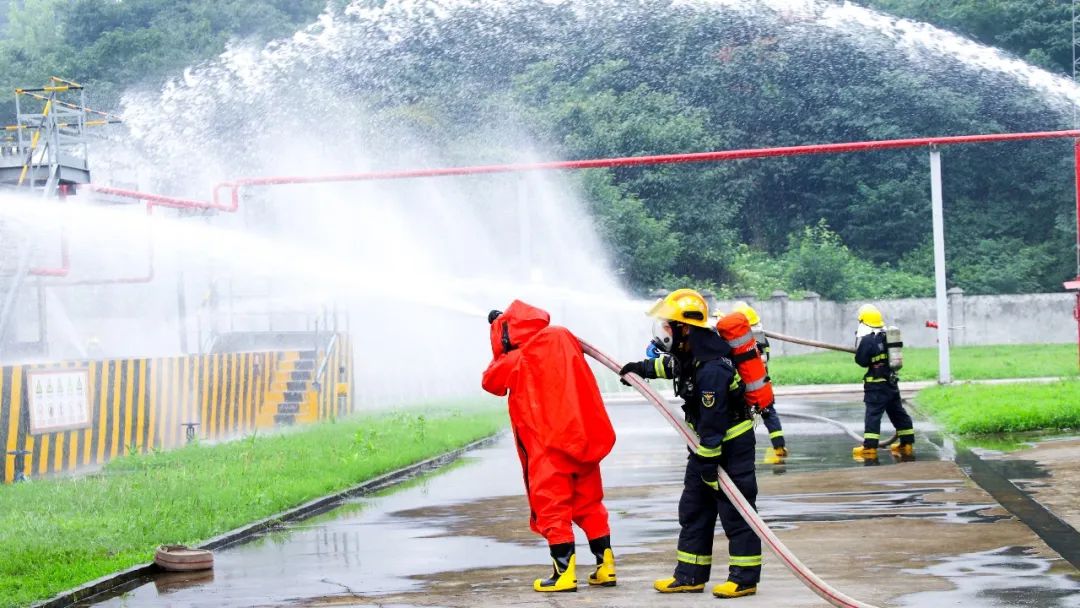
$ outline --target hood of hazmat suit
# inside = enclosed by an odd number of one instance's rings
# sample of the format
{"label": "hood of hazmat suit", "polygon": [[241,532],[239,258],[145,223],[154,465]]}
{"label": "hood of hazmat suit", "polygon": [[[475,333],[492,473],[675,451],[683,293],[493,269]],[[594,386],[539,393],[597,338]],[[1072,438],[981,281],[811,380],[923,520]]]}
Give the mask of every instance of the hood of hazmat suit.
{"label": "hood of hazmat suit", "polygon": [[509,392],[509,415],[516,435],[528,437],[543,450],[557,452],[572,461],[585,464],[597,463],[609,453],[615,441],[615,435],[593,373],[587,364],[579,341],[568,329],[550,324],[550,315],[544,311],[516,299],[490,326],[493,359],[483,374],[482,387],[496,396],[504,396]]}

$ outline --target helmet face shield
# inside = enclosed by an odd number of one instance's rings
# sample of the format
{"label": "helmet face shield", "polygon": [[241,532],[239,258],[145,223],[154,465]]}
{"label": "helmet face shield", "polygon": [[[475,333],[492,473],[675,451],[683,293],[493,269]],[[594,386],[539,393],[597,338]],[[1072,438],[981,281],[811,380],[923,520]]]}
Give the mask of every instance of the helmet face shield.
{"label": "helmet face shield", "polygon": [[674,342],[674,333],[670,322],[665,319],[656,318],[653,322],[652,335],[653,333],[653,342],[659,350],[666,353],[670,353]]}

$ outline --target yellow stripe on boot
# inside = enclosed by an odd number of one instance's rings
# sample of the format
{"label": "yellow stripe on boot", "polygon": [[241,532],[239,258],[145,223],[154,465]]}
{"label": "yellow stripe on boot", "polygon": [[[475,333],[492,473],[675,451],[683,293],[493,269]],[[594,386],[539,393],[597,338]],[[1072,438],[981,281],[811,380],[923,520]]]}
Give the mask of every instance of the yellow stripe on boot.
{"label": "yellow stripe on boot", "polygon": [[598,564],[596,570],[588,578],[588,585],[597,586],[611,587],[616,586],[616,580],[615,563],[612,549],[605,549],[603,555],[602,563]]}
{"label": "yellow stripe on boot", "polygon": [[570,556],[566,569],[560,572],[558,568],[558,563],[553,558],[554,568],[553,576],[548,579],[536,579],[534,582],[534,590],[538,592],[577,592],[576,567],[576,554]]}

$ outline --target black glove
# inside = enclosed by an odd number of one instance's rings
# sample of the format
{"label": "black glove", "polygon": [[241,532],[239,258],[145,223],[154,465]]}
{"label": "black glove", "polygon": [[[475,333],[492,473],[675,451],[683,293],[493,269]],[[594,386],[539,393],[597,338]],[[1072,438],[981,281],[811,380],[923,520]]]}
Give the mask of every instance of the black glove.
{"label": "black glove", "polygon": [[499,316],[503,314],[502,311],[496,310],[492,310],[488,313],[488,317],[487,317],[489,325],[493,323]]}
{"label": "black glove", "polygon": [[628,373],[633,373],[643,378],[645,377],[646,364],[642,361],[635,362],[631,362],[626,364],[619,370],[620,380],[624,385],[630,386],[629,382],[621,377],[624,376]]}
{"label": "black glove", "polygon": [[718,469],[718,465],[714,464],[705,464],[702,470],[701,477],[703,482],[714,490],[719,491],[719,484],[718,480],[719,474]]}

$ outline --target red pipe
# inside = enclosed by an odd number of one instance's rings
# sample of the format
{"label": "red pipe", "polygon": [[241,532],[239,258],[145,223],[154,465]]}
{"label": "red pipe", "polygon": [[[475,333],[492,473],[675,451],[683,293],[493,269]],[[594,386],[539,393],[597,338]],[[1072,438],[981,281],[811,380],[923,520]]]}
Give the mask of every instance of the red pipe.
{"label": "red pipe", "polygon": [[70,267],[69,250],[66,235],[66,230],[62,227],[61,238],[61,266],[58,268],[33,268],[29,269],[28,274],[36,276],[65,277],[70,273]]}
{"label": "red pipe", "polygon": [[124,198],[130,198],[145,201],[150,205],[179,209],[193,209],[235,211],[235,209],[230,209],[216,205],[210,202],[174,197],[165,196],[106,186],[89,184],[85,187],[92,191]]}
{"label": "red pipe", "polygon": [[[92,279],[77,281],[69,281],[45,284],[50,287],[82,286],[114,284],[136,284],[149,283],[153,281],[155,277],[154,264],[154,255],[153,240],[152,235],[148,239],[147,249],[148,271],[145,276],[137,277],[125,277],[105,279]],[[148,220],[152,215],[153,204],[147,201],[146,212]]]}
{"label": "red pipe", "polygon": [[[696,153],[563,161],[474,166],[313,176],[254,177],[222,182],[214,186],[212,198],[214,208],[234,212],[239,206],[238,189],[245,186],[343,182],[401,179],[552,170],[566,170],[724,161],[771,157],[845,153],[865,151],[945,145],[1065,138],[1080,138],[1080,130],[993,134],[873,141],[706,152]],[[229,204],[221,203],[220,191],[225,188],[231,189]]]}
{"label": "red pipe", "polygon": [[[158,206],[179,209],[200,209],[204,210],[217,209],[212,203],[196,200],[165,196],[111,187],[88,184],[86,188],[95,192],[126,198],[131,198],[146,202],[146,210],[148,218],[152,215],[153,207]],[[153,240],[151,237],[148,241],[148,271],[145,276],[133,277],[127,277],[51,283],[46,285],[52,287],[79,286],[113,284],[136,284],[152,282],[155,277]],[[34,273],[42,276],[54,276],[63,277],[68,275],[69,267],[67,244],[66,239],[62,242],[63,269],[41,271]]]}
{"label": "red pipe", "polygon": [[[61,224],[61,266],[58,268],[32,268],[28,270],[28,274],[35,276],[66,277],[70,271],[70,263],[68,242],[66,236],[66,226]],[[61,185],[58,191],[61,199],[67,198],[67,186]]]}

